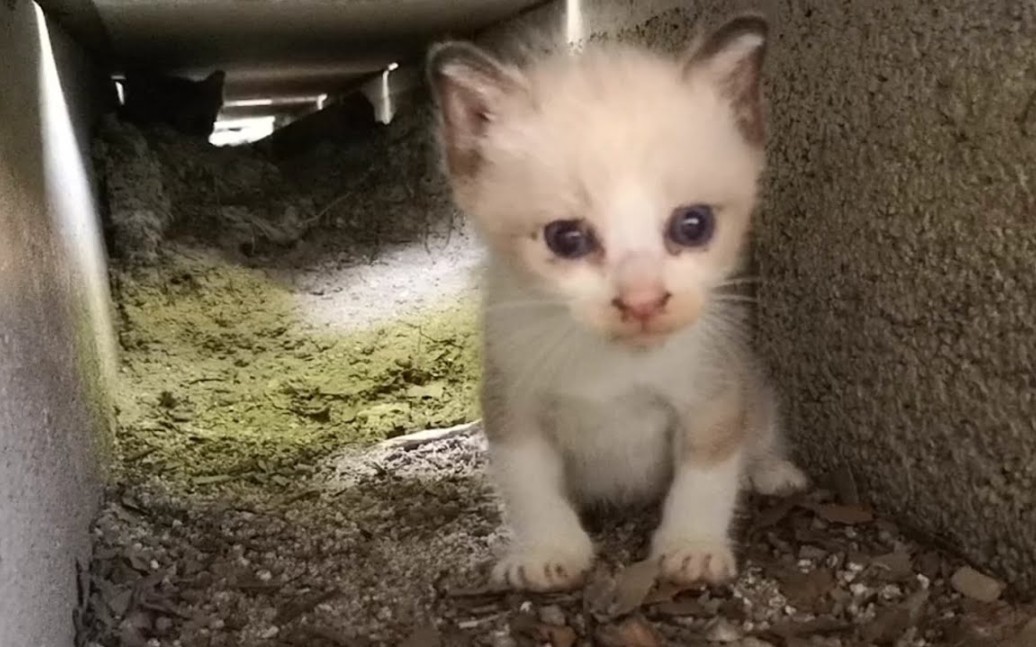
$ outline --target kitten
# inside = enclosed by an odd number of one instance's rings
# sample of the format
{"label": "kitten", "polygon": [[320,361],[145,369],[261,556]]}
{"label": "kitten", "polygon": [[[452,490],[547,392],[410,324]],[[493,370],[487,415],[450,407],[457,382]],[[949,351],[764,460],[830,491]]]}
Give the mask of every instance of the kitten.
{"label": "kitten", "polygon": [[124,101],[120,115],[126,120],[141,125],[165,124],[185,135],[203,138],[211,136],[218,115],[223,105],[223,88],[226,74],[222,71],[215,71],[203,80],[198,81],[141,70],[131,70],[126,73],[123,83]]}
{"label": "kitten", "polygon": [[482,403],[491,465],[514,537],[509,552],[494,568],[494,577],[520,589],[547,590],[575,587],[591,566],[594,549],[577,513],[588,506],[664,498],[662,520],[652,540],[652,554],[665,578],[680,582],[723,582],[737,575],[729,532],[742,479],[764,494],[804,488],[807,477],[786,458],[780,441],[775,396],[747,346],[740,305],[728,292],[741,257],[764,163],[764,119],[759,78],[769,29],[762,18],[743,15],[697,41],[681,59],[614,45],[548,56],[523,67],[504,64],[468,43],[436,45],[428,57],[429,78],[439,107],[441,143],[456,203],[476,221],[490,248],[484,308],[485,364]]}

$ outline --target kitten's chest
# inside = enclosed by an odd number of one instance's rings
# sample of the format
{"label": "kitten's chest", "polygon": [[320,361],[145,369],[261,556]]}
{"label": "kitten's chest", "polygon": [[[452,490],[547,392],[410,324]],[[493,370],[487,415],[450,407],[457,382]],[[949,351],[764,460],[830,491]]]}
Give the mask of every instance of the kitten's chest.
{"label": "kitten's chest", "polygon": [[651,498],[663,491],[671,475],[673,417],[670,410],[662,401],[645,391],[632,391],[609,400],[589,399],[573,395],[558,397],[551,408],[549,431],[565,460],[567,481],[570,492],[581,501],[606,501],[618,503]]}
{"label": "kitten's chest", "polygon": [[544,382],[545,387],[560,400],[583,401],[587,404],[596,402],[604,408],[646,406],[652,402],[656,404],[682,399],[681,395],[694,390],[695,374],[694,363],[682,347],[675,345],[669,349],[638,352],[595,341],[589,343],[578,355],[564,365]]}
{"label": "kitten's chest", "polygon": [[673,432],[676,425],[676,410],[694,399],[696,371],[692,359],[679,346],[650,353],[615,352],[603,346],[581,354],[578,361],[570,362],[550,380],[548,390],[551,430],[566,462],[569,490],[580,500],[620,503],[655,498],[664,492],[671,478],[673,462]]}

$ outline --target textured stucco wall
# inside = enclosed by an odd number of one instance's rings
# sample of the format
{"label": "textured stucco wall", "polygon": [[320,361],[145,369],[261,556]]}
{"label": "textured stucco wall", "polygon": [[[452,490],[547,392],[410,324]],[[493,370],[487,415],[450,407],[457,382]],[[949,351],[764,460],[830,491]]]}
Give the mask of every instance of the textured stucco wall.
{"label": "textured stucco wall", "polygon": [[72,644],[77,597],[76,563],[85,564],[89,549],[89,527],[97,497],[96,443],[105,423],[104,384],[112,366],[105,300],[107,289],[83,144],[87,122],[90,72],[84,55],[57,32],[50,32],[53,48],[43,47],[33,4],[23,1],[0,3],[0,315],[0,646],[61,647]]}
{"label": "textured stucco wall", "polygon": [[1036,204],[1036,4],[1028,0],[985,3],[956,0],[937,3],[789,1],[777,5],[780,29],[770,63],[773,123],[769,196],[758,233],[757,262],[767,282],[760,292],[759,337],[787,395],[791,425],[803,457],[814,471],[848,466],[874,502],[901,519],[964,550],[966,554],[1030,592],[1036,592]]}
{"label": "textured stucco wall", "polygon": [[[767,198],[757,221],[755,266],[765,282],[759,290],[758,339],[785,396],[789,429],[803,461],[814,475],[850,468],[863,492],[888,514],[956,548],[1030,594],[1036,590],[1036,182],[1036,5],[1032,1],[915,3],[840,0],[656,2],[603,0],[582,3],[583,37],[637,41],[668,49],[683,46],[696,21],[713,22],[742,8],[757,8],[771,17],[775,31],[767,69],[772,122]],[[485,34],[482,41],[504,47],[530,40],[523,31],[551,29],[564,36],[566,2],[557,2]]]}

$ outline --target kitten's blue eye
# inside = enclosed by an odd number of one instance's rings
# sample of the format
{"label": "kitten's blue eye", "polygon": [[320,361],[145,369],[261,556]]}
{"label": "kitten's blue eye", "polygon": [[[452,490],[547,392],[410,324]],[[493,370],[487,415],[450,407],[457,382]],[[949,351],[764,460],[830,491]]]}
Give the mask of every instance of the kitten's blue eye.
{"label": "kitten's blue eye", "polygon": [[694,205],[677,208],[672,214],[668,227],[667,236],[672,243],[682,247],[699,247],[708,243],[712,238],[715,227],[715,221],[712,208],[706,205]]}
{"label": "kitten's blue eye", "polygon": [[555,255],[563,258],[574,259],[586,256],[597,249],[597,242],[592,232],[582,220],[558,220],[547,224],[544,229],[544,239],[547,246]]}

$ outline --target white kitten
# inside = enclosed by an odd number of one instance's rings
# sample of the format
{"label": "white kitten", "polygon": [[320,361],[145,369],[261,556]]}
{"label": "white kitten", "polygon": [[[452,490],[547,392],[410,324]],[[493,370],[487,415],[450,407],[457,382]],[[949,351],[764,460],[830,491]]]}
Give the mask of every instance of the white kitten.
{"label": "white kitten", "polygon": [[515,538],[509,554],[496,566],[495,576],[517,587],[545,590],[575,586],[592,564],[593,546],[576,513],[579,506],[603,501],[620,503],[665,496],[663,519],[652,542],[664,576],[679,581],[721,582],[737,574],[729,531],[742,478],[766,494],[803,487],[806,477],[782,454],[774,397],[747,347],[741,310],[726,289],[740,261],[764,161],[764,124],[759,81],[768,28],[762,18],[747,16],[735,19],[697,43],[679,60],[613,44],[549,56],[520,68],[502,63],[472,45],[448,42],[430,54],[429,75],[440,108],[442,145],[457,204],[477,222],[493,253],[486,281],[483,410],[493,469]]}

